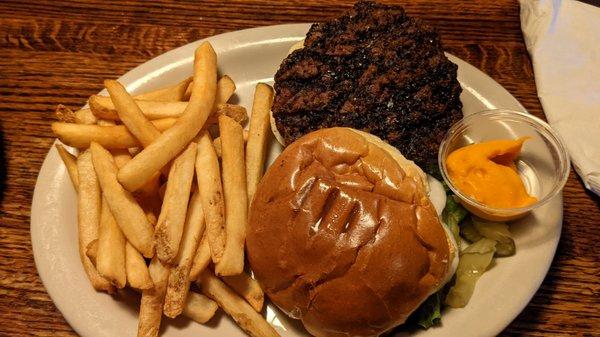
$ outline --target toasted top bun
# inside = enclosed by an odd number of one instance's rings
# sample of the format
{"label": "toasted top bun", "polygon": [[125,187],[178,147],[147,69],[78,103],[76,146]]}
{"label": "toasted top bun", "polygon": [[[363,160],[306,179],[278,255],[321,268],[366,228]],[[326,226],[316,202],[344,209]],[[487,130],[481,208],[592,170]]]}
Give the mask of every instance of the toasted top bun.
{"label": "toasted top bun", "polygon": [[427,195],[423,181],[414,175],[410,176],[399,161],[383,147],[383,142],[377,138],[349,128],[332,128],[311,132],[288,146],[268,170],[259,185],[251,206],[247,242],[248,259],[255,276],[271,300],[291,317],[301,319],[307,330],[315,336],[377,336],[400,324],[431,294],[438,290],[454,271],[452,267],[456,252]]}

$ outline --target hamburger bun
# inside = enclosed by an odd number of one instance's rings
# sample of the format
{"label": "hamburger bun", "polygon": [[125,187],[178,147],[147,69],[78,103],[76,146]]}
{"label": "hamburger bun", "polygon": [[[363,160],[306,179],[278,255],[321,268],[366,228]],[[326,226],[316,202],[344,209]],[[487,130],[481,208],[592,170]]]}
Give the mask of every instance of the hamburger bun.
{"label": "hamburger bun", "polygon": [[454,273],[457,260],[456,248],[427,196],[426,181],[423,172],[393,148],[374,136],[348,128],[332,128],[319,130],[306,135],[288,146],[270,167],[261,181],[251,205],[247,242],[248,259],[255,276],[271,300],[289,316],[301,320],[308,331],[315,336],[377,336],[402,323],[427,297],[441,288]]}

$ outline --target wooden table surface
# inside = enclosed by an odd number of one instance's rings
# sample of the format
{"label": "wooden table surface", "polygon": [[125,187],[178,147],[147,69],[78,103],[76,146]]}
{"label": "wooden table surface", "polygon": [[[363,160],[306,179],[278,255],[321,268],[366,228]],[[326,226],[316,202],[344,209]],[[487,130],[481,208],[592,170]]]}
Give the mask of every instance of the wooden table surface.
{"label": "wooden table surface", "polygon": [[[84,105],[88,96],[102,90],[102,79],[115,78],[138,65],[171,49],[211,35],[252,27],[285,23],[323,21],[341,14],[353,2],[304,0],[268,1],[114,1],[86,0],[75,1],[1,0],[0,5],[0,118],[4,141],[5,175],[3,199],[0,209],[0,336],[23,336],[75,335],[46,293],[35,268],[29,232],[30,206],[37,175],[44,158],[54,139],[49,126],[53,119],[53,108],[60,103],[75,108]],[[564,220],[562,236],[556,257],[543,284],[528,306],[502,334],[509,336],[583,336],[600,335],[600,199],[585,190],[579,177],[573,171],[564,190]],[[438,28],[447,50],[487,73],[512,93],[533,114],[543,117],[535,86],[532,68],[520,31],[518,2],[514,1],[403,0],[395,2],[404,5],[408,13],[421,18]]]}

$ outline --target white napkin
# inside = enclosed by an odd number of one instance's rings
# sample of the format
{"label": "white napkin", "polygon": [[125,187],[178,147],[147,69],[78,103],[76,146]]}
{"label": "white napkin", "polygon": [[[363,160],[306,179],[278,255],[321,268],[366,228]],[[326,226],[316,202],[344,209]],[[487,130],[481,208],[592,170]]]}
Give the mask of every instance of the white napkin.
{"label": "white napkin", "polygon": [[528,50],[532,59],[538,95],[549,123],[558,132],[565,142],[575,169],[583,180],[587,188],[600,196],[600,8],[573,0],[519,0],[522,30]]}

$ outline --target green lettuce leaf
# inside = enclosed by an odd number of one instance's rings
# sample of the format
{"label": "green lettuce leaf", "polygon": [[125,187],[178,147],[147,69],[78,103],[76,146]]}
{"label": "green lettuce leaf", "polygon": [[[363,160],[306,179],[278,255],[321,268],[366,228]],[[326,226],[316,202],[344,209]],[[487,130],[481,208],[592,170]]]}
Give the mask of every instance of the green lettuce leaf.
{"label": "green lettuce leaf", "polygon": [[440,324],[441,320],[441,315],[442,293],[443,292],[439,291],[432,295],[415,311],[414,316],[416,324],[422,328],[427,329],[433,326]]}
{"label": "green lettuce leaf", "polygon": [[455,200],[453,195],[451,194],[447,196],[446,203],[445,207],[442,213],[442,220],[451,231],[453,233],[456,243],[460,244],[460,235],[459,223],[469,214],[467,210]]}

